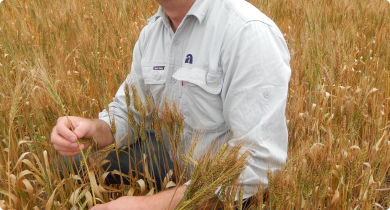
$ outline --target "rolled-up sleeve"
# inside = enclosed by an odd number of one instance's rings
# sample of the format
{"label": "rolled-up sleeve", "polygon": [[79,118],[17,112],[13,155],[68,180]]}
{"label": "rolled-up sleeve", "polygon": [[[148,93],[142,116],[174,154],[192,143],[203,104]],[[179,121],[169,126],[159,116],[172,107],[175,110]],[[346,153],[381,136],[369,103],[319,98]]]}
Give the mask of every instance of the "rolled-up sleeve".
{"label": "rolled-up sleeve", "polygon": [[227,143],[232,147],[243,141],[245,142],[242,152],[248,150],[252,156],[247,161],[247,166],[240,178],[244,188],[244,198],[256,194],[259,184],[263,184],[264,188],[268,186],[267,170],[275,172],[281,169],[286,162],[287,157],[288,135],[285,114],[289,81],[291,76],[290,61],[290,56],[286,42],[276,25],[269,25],[259,21],[252,21],[245,24],[234,36],[222,51],[221,58],[221,64],[225,75],[222,92],[223,108],[223,116],[234,137]]}

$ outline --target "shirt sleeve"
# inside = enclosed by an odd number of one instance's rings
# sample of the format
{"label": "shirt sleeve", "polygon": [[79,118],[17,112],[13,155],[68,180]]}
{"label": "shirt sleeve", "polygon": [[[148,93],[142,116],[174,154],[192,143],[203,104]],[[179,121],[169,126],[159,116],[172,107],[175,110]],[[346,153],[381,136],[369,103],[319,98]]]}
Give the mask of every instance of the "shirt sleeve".
{"label": "shirt sleeve", "polygon": [[269,25],[259,21],[252,21],[247,23],[238,31],[227,45],[221,50],[221,63],[224,73],[224,80],[221,94],[223,102],[223,113],[225,120],[233,134],[233,138],[227,144],[232,147],[236,146],[239,142],[244,141],[242,152],[249,151],[250,156],[247,161],[247,166],[239,178],[244,187],[244,199],[256,193],[260,183],[266,188],[268,184],[267,171],[275,172],[281,169],[286,162],[287,157],[288,135],[285,114],[289,81],[291,76],[290,61],[290,56],[286,42],[276,25]]}
{"label": "shirt sleeve", "polygon": [[[115,96],[114,101],[109,104],[109,113],[106,109],[99,113],[99,119],[105,122],[111,127],[111,120],[115,120],[116,131],[116,135],[115,137],[116,141],[120,141],[127,133],[132,137],[134,132],[132,126],[128,124],[128,111],[132,112],[138,126],[140,123],[140,117],[135,110],[134,105],[132,99],[131,102],[130,107],[127,107],[126,100],[125,89],[125,85],[130,85],[130,89],[129,93],[131,98],[134,98],[131,89],[131,85],[135,86],[138,94],[141,101],[145,106],[146,102],[146,90],[144,82],[142,75],[141,58],[141,49],[142,37],[143,33],[141,31],[140,37],[134,47],[133,54],[133,59],[131,67],[131,71],[125,80],[119,88]],[[118,148],[123,146],[128,145],[128,141],[125,139],[118,144]],[[146,128],[149,125],[151,120],[149,116],[147,116]],[[129,143],[134,143],[134,138],[131,138],[132,142]]]}

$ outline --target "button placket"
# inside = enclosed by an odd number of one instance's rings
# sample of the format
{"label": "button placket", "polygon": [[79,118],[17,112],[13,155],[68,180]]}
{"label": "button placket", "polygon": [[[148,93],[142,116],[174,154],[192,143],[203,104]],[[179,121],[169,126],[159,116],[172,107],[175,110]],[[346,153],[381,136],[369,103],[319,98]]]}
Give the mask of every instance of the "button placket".
{"label": "button placket", "polygon": [[179,42],[176,37],[177,37],[180,35],[177,30],[173,38],[170,51],[169,66],[167,78],[171,78],[169,82],[169,79],[168,79],[167,83],[166,88],[168,91],[168,92],[172,91],[172,89],[175,84],[177,80],[172,77],[173,73],[175,72],[176,64],[177,61],[176,60],[178,55],[178,51],[180,51],[178,47],[179,47]]}
{"label": "button placket", "polygon": [[[177,79],[173,78],[172,76],[177,69],[177,68],[181,66],[181,62],[182,58],[181,55],[183,50],[181,46],[183,40],[180,40],[184,37],[185,31],[183,28],[186,26],[186,19],[188,18],[184,18],[184,19],[174,34],[173,37],[171,45],[169,63],[168,78],[171,77],[171,79],[166,79],[168,80],[167,82],[166,89],[168,92],[172,91],[176,91],[176,97],[180,100],[182,96],[182,91],[181,83],[178,83]],[[180,103],[179,106],[181,106]]]}

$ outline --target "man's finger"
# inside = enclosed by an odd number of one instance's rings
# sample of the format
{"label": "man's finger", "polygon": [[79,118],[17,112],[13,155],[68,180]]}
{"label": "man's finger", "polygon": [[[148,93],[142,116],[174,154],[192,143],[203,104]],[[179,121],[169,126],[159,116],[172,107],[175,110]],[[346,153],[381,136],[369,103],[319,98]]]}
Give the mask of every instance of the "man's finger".
{"label": "man's finger", "polygon": [[82,138],[85,137],[86,133],[89,131],[90,127],[91,126],[87,123],[82,121],[80,121],[74,131],[78,138]]}
{"label": "man's finger", "polygon": [[57,146],[70,149],[75,148],[77,148],[77,142],[72,142],[64,138],[60,135],[58,133],[56,129],[57,128],[54,128],[52,134],[51,139],[51,143],[52,141],[53,145],[57,145]]}
{"label": "man's finger", "polygon": [[81,151],[71,152],[60,151],[59,153],[64,156],[69,157],[71,157],[79,154],[80,152]]}
{"label": "man's finger", "polygon": [[56,150],[60,152],[75,152],[80,151],[80,148],[79,147],[73,148],[63,147],[53,144],[53,146],[55,149]]}
{"label": "man's finger", "polygon": [[57,122],[56,129],[59,135],[60,135],[64,138],[72,142],[76,142],[77,138],[77,136],[71,131],[70,126],[70,125],[67,119],[63,117],[60,117]]}
{"label": "man's finger", "polygon": [[80,148],[81,147],[82,151],[83,150],[89,146],[90,145],[89,141],[88,143],[82,144],[80,142],[80,147],[77,145],[79,144],[75,143],[77,146],[74,148],[68,148],[59,146],[54,144],[53,146],[54,146],[56,150],[60,152],[60,151],[63,152],[80,152]]}

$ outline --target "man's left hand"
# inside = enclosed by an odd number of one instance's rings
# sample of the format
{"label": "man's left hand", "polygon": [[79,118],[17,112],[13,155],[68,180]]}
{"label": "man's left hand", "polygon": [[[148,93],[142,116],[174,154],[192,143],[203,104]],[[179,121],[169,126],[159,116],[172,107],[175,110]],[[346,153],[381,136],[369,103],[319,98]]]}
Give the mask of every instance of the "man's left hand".
{"label": "man's left hand", "polygon": [[149,209],[158,210],[173,210],[182,198],[187,187],[183,185],[179,187],[175,193],[175,189],[166,190],[152,196],[124,196],[105,204],[100,204],[95,206],[90,210],[120,210],[125,209],[140,210],[151,210]]}
{"label": "man's left hand", "polygon": [[122,210],[133,209],[142,210],[151,209],[150,206],[150,198],[152,197],[140,196],[124,196],[105,204],[101,204],[97,205],[90,210]]}

